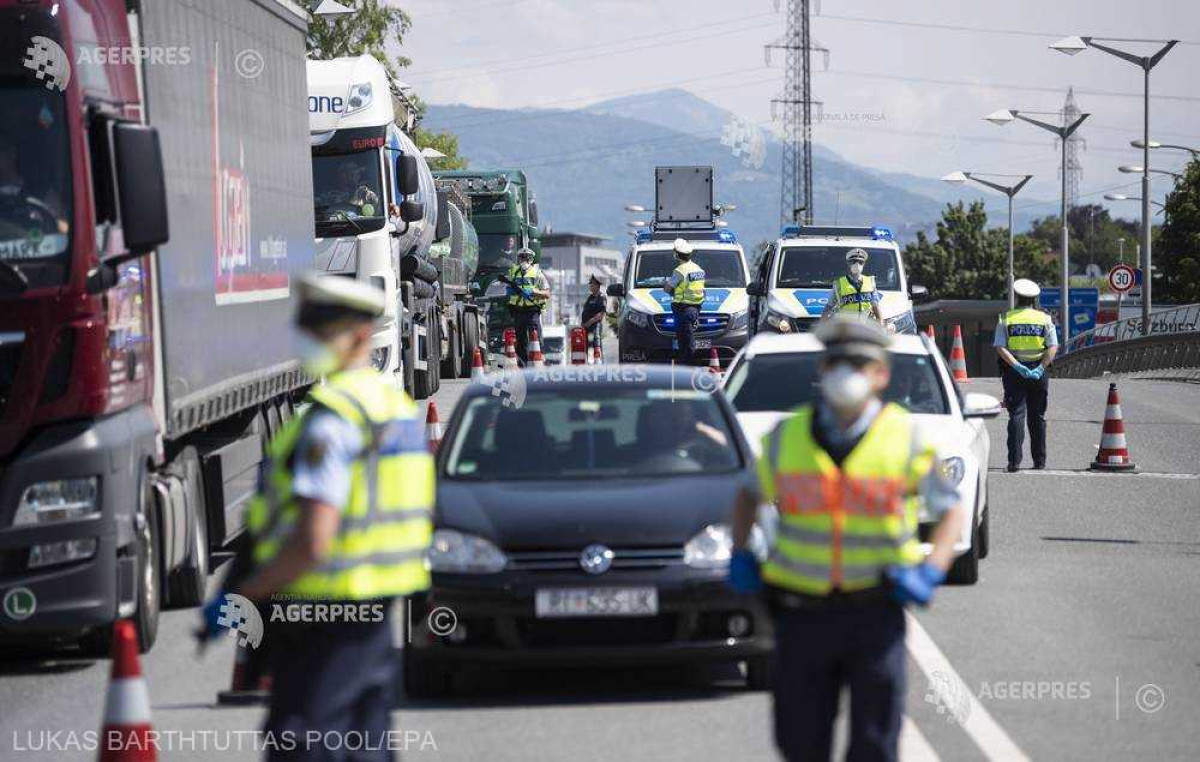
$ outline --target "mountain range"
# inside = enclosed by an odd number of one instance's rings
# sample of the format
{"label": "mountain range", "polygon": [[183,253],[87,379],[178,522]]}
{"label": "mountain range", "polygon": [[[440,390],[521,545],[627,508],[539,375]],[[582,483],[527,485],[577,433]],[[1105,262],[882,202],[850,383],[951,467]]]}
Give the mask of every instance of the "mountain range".
{"label": "mountain range", "polygon": [[[739,207],[726,218],[748,248],[779,235],[782,144],[764,129],[762,166],[748,166],[720,141],[723,131],[736,120],[733,114],[685,90],[673,89],[599,102],[580,109],[488,109],[457,105],[430,104],[422,126],[433,131],[449,130],[458,136],[460,153],[468,158],[471,167],[515,167],[525,169],[538,200],[541,223],[559,231],[595,233],[611,238],[610,245],[624,249],[628,221],[646,218],[623,211],[627,203],[653,208],[653,167],[657,165],[713,165],[717,202]],[[982,198],[984,194],[911,175],[882,172],[854,164],[818,144],[813,151],[816,222],[823,224],[876,224],[890,226],[902,241],[914,239],[917,229],[931,230],[947,201]],[[1018,230],[1029,222],[1018,217]]]}

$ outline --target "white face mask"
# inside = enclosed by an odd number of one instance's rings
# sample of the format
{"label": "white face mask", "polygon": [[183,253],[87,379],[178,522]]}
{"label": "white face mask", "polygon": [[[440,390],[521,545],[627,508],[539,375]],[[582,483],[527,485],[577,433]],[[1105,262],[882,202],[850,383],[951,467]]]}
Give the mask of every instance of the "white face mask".
{"label": "white face mask", "polygon": [[296,347],[303,367],[310,375],[320,378],[328,375],[339,369],[341,361],[336,352],[327,344],[318,340],[306,332],[300,332]]}
{"label": "white face mask", "polygon": [[824,400],[838,412],[851,411],[863,405],[871,396],[870,384],[865,374],[844,363],[840,363],[823,373],[820,382],[820,387]]}
{"label": "white face mask", "polygon": [[863,267],[864,267],[862,263],[855,262],[850,264],[849,269],[850,273],[856,278],[861,277],[863,272]]}

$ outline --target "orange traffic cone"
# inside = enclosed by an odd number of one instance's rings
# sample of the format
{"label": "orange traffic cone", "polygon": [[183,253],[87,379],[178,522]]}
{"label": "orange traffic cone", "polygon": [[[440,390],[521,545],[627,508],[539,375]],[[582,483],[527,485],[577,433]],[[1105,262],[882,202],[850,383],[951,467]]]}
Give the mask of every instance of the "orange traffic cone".
{"label": "orange traffic cone", "polygon": [[516,351],[515,334],[515,330],[511,329],[506,329],[504,333],[505,347],[505,358],[504,367],[507,369],[516,369],[518,366],[518,359]]}
{"label": "orange traffic cone", "polygon": [[1130,457],[1127,446],[1120,402],[1116,384],[1110,383],[1107,401],[1106,413],[1103,425],[1101,440],[1096,458],[1090,466],[1090,470],[1107,471],[1132,471],[1136,468]]}
{"label": "orange traffic cone", "polygon": [[931,324],[926,327],[926,332],[927,336],[931,339],[936,339],[935,331],[934,326]]}
{"label": "orange traffic cone", "polygon": [[710,356],[708,366],[709,372],[719,375],[723,374],[718,353],[716,348],[710,348]]}
{"label": "orange traffic cone", "polygon": [[535,330],[531,331],[527,351],[530,367],[539,368],[545,367],[544,357],[541,350],[538,332]]}
{"label": "orange traffic cone", "polygon": [[265,646],[258,649],[236,647],[230,689],[217,694],[218,705],[243,705],[264,703],[270,698],[271,677],[266,668]]}
{"label": "orange traffic cone", "polygon": [[961,382],[966,382],[970,380],[967,371],[960,325],[954,325],[953,342],[949,359],[950,368],[954,380]]}
{"label": "orange traffic cone", "polygon": [[435,453],[440,445],[443,435],[443,428],[439,418],[436,403],[431,399],[428,404],[426,422],[426,436],[428,448],[430,452]]}
{"label": "orange traffic cone", "polygon": [[483,362],[482,353],[479,347],[475,347],[473,351],[473,356],[471,372],[471,380],[476,381],[484,376],[485,370]]}
{"label": "orange traffic cone", "polygon": [[151,740],[154,733],[151,723],[148,689],[140,668],[137,637],[133,621],[123,618],[114,623],[111,677],[106,697],[99,759],[103,762],[141,762],[157,759],[156,742]]}

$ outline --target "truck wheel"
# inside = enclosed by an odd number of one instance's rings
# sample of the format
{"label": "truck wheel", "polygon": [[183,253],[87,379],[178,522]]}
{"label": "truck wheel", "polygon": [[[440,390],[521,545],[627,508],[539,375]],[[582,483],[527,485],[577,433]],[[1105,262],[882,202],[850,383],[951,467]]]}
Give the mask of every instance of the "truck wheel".
{"label": "truck wheel", "polygon": [[167,586],[168,608],[190,608],[204,603],[207,581],[210,571],[207,520],[207,513],[202,486],[200,459],[194,447],[186,447],[173,464],[173,471],[183,480],[188,506],[188,554],[179,569],[168,575]]}
{"label": "truck wheel", "polygon": [[[426,370],[413,370],[413,397],[417,400],[424,400],[436,392],[435,380],[438,376],[438,365],[426,358]],[[438,339],[436,325],[431,322],[427,312],[426,319],[426,347],[429,355],[433,355],[431,348],[436,345]],[[414,346],[412,354],[414,359],[420,350],[420,346]]]}
{"label": "truck wheel", "polygon": [[462,359],[461,346],[461,332],[455,329],[455,325],[452,321],[448,343],[448,353],[441,363],[441,378],[453,379],[460,377]]}
{"label": "truck wheel", "polygon": [[464,313],[463,329],[462,334],[463,338],[462,345],[462,361],[460,365],[460,378],[469,378],[471,374],[474,360],[474,351],[479,345],[479,333],[477,316],[473,313]]}
{"label": "truck wheel", "polygon": [[441,325],[436,308],[431,308],[428,314],[429,338],[427,345],[429,352],[427,363],[429,370],[431,394],[436,394],[440,387],[441,375],[440,371]]}
{"label": "truck wheel", "polygon": [[160,530],[150,482],[146,480],[143,489],[142,521],[137,529],[135,542],[136,546],[138,578],[138,605],[133,617],[137,633],[140,653],[148,652],[156,640],[160,610],[160,597],[162,582],[160,555]]}

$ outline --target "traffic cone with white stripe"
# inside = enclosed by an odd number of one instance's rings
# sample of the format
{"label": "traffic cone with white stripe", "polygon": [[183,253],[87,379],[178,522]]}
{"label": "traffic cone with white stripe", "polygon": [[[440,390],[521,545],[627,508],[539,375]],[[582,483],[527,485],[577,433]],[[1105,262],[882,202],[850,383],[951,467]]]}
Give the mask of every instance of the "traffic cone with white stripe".
{"label": "traffic cone with white stripe", "polygon": [[711,348],[708,366],[708,372],[721,376],[723,372],[720,362],[718,353],[716,348]]}
{"label": "traffic cone with white stripe", "polygon": [[1105,471],[1132,471],[1136,468],[1130,457],[1127,446],[1120,402],[1116,383],[1110,383],[1105,418],[1103,425],[1101,439],[1096,458],[1090,466],[1090,470]]}
{"label": "traffic cone with white stripe", "polygon": [[479,347],[475,347],[473,351],[473,355],[471,373],[471,377],[472,381],[477,381],[485,375],[482,353]]}
{"label": "traffic cone with white stripe", "polygon": [[530,366],[536,368],[541,368],[545,367],[544,357],[541,349],[538,331],[531,331],[527,351]]}
{"label": "traffic cone with white stripe", "polygon": [[949,359],[949,364],[954,380],[960,382],[966,382],[970,380],[967,372],[965,354],[960,325],[954,325],[953,342]]}
{"label": "traffic cone with white stripe", "polygon": [[504,349],[505,355],[504,367],[507,369],[514,369],[518,368],[518,360],[516,348],[515,330],[510,328],[505,330],[503,335],[505,343]]}
{"label": "traffic cone with white stripe", "polygon": [[426,436],[428,448],[431,453],[436,453],[443,437],[443,428],[439,418],[436,403],[431,399],[428,404],[426,422]]}
{"label": "traffic cone with white stripe", "polygon": [[114,624],[111,677],[106,697],[99,758],[103,762],[141,762],[157,759],[156,744],[151,738],[154,733],[151,723],[148,689],[140,667],[137,636],[132,620],[122,619]]}

